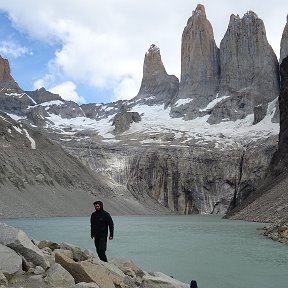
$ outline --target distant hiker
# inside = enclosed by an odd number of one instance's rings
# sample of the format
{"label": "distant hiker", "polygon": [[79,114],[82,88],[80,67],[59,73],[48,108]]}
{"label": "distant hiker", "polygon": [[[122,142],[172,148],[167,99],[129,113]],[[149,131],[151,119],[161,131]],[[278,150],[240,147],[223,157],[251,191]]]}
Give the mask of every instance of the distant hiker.
{"label": "distant hiker", "polygon": [[94,242],[99,259],[105,262],[107,262],[106,251],[107,245],[108,229],[109,227],[109,240],[113,240],[114,228],[114,224],[110,214],[103,209],[103,204],[101,201],[97,201],[93,203],[94,206],[96,211],[92,213],[90,218],[91,228],[91,237],[94,241]]}

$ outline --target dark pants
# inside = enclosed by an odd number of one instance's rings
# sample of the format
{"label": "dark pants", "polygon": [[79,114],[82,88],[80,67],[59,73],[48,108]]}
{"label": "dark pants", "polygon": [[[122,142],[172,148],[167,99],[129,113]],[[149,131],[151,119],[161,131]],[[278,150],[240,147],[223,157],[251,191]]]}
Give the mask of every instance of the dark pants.
{"label": "dark pants", "polygon": [[94,240],[95,245],[97,254],[98,254],[99,259],[105,262],[108,262],[107,259],[105,252],[106,252],[107,246],[107,237],[95,237]]}

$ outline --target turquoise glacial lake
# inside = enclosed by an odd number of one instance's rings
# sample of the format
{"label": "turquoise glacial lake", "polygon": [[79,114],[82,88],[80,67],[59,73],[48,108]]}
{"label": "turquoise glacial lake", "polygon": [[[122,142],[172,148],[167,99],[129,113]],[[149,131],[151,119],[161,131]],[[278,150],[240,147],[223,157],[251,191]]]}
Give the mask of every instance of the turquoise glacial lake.
{"label": "turquoise glacial lake", "polygon": [[[233,220],[227,220],[215,215],[179,216],[168,216],[114,216],[115,236],[113,240],[108,242],[107,256],[120,257],[132,259],[139,267],[146,271],[159,271],[171,276],[183,282],[189,283],[193,279],[197,280],[198,288],[288,288],[288,246],[266,239],[259,231],[265,224]],[[94,245],[90,237],[90,217],[56,217],[54,218],[26,219],[5,219],[1,221],[25,231],[30,238],[40,240],[46,239],[58,242],[67,242],[95,252]]]}

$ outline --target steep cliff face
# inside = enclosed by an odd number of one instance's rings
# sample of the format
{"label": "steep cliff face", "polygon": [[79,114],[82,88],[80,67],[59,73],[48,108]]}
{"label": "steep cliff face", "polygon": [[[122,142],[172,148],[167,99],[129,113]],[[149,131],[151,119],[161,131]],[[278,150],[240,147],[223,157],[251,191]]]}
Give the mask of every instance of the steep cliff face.
{"label": "steep cliff face", "polygon": [[220,95],[229,95],[235,92],[241,92],[243,89],[247,93],[255,94],[255,106],[264,102],[268,102],[276,98],[279,94],[279,68],[277,58],[272,48],[267,40],[263,21],[253,12],[249,11],[241,18],[238,16],[232,15],[226,32],[220,44],[220,58],[221,68]]}
{"label": "steep cliff face", "polygon": [[279,96],[279,67],[277,58],[273,50],[267,41],[265,29],[263,22],[255,13],[250,11],[245,14],[243,18],[231,14],[228,28],[220,45],[220,53],[221,75],[219,93],[220,97],[228,95],[231,96],[223,101],[224,102],[213,110],[209,119],[209,123],[219,123],[223,118],[235,121],[253,113],[256,106],[258,110],[260,105],[266,110],[267,104]]}
{"label": "steep cliff face", "polygon": [[199,147],[172,147],[160,145],[138,146],[92,144],[86,148],[76,149],[67,143],[65,149],[85,163],[93,170],[104,175],[121,187],[127,189],[141,202],[145,201],[147,195],[155,199],[160,203],[173,211],[185,214],[212,213],[219,213],[224,214],[229,210],[240,204],[249,194],[256,190],[260,180],[264,177],[266,169],[276,148],[274,136],[264,141],[260,141],[244,148],[232,149],[225,151],[220,151],[216,149],[207,149]]}
{"label": "steep cliff face", "polygon": [[274,156],[271,163],[269,168],[271,176],[276,176],[286,171],[288,164],[288,103],[288,17],[287,22],[284,28],[282,35],[280,46],[280,77],[281,81],[280,90],[279,100],[280,120],[279,145],[277,151]]}
{"label": "steep cliff face", "polygon": [[[187,23],[182,35],[181,58],[181,78],[178,96],[174,100],[174,105],[172,105],[171,115],[177,117],[184,114],[186,119],[192,119],[198,116],[199,109],[206,107],[209,102],[214,98],[218,90],[220,73],[219,54],[219,50],[216,46],[212,27],[206,16],[204,5],[197,5]],[[186,98],[186,102],[182,100]]]}
{"label": "steep cliff face", "polygon": [[288,44],[287,23],[283,32],[281,41],[280,68],[280,76],[281,81],[280,86],[279,107],[280,113],[280,125],[279,144],[276,152],[273,156],[266,173],[265,177],[257,188],[255,192],[250,195],[241,205],[236,206],[227,216],[228,218],[239,219],[267,222],[281,221],[287,219],[288,211],[288,195],[287,190],[288,176],[287,172],[288,162],[288,85]]}
{"label": "steep cliff face", "polygon": [[273,158],[269,169],[272,176],[276,176],[286,171],[288,166],[288,144],[287,146],[288,140],[288,56],[282,60],[280,67],[281,81],[281,89],[279,98],[280,116],[280,123],[279,144],[278,148]]}

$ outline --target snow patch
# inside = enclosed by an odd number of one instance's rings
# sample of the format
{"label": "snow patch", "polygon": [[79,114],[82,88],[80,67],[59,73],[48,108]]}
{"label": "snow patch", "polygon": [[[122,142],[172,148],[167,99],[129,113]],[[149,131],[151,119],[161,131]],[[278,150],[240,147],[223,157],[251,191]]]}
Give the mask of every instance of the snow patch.
{"label": "snow patch", "polygon": [[27,138],[30,142],[31,143],[31,147],[32,149],[36,149],[36,144],[35,140],[31,137],[26,129],[23,129],[24,132]]}
{"label": "snow patch", "polygon": [[35,105],[37,104],[34,99],[29,96],[28,94],[24,93],[5,93],[5,95],[10,96],[22,98],[23,96],[27,96]]}
{"label": "snow patch", "polygon": [[201,109],[198,110],[201,111],[206,111],[215,107],[217,103],[218,103],[225,99],[231,97],[229,96],[223,96],[219,98],[218,97],[218,93],[216,97],[216,98],[209,103],[206,107],[207,108]]}
{"label": "snow patch", "polygon": [[22,129],[18,128],[20,127],[14,126],[13,127],[18,133],[22,134]]}
{"label": "snow patch", "polygon": [[36,105],[39,106],[48,107],[54,105],[60,106],[65,103],[63,102],[65,101],[57,100],[51,100],[53,101],[49,101],[38,104]]}
{"label": "snow patch", "polygon": [[193,99],[189,98],[185,98],[187,99],[181,99],[177,100],[176,104],[175,102],[175,107],[184,105],[189,103],[193,101]]}

